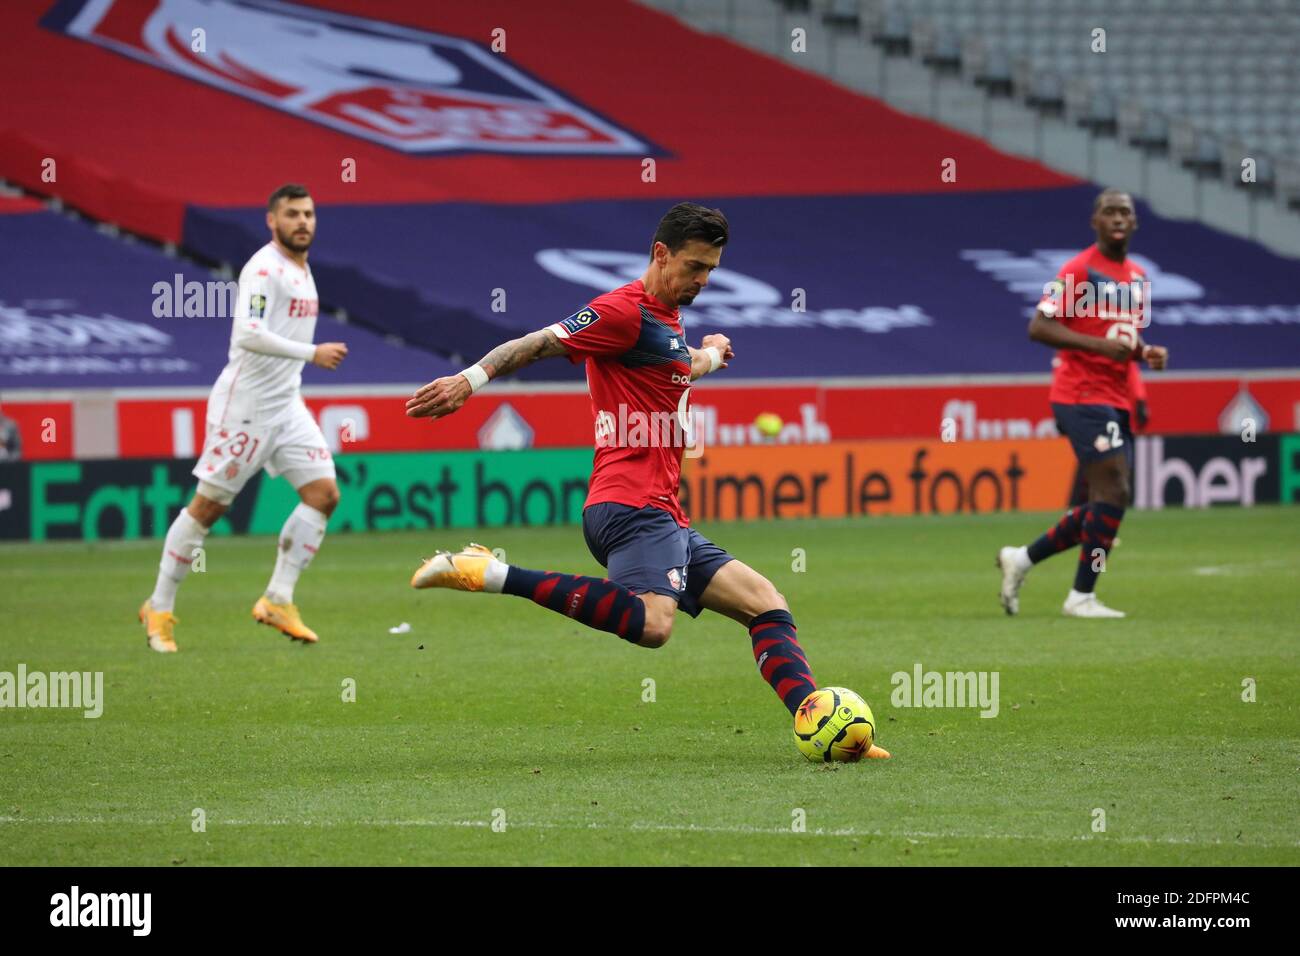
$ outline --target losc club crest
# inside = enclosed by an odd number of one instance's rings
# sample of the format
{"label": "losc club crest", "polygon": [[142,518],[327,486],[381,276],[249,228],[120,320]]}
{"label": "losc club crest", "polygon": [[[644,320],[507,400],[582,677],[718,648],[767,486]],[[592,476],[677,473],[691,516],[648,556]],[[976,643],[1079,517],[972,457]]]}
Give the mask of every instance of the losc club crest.
{"label": "losc club crest", "polygon": [[508,64],[504,56],[465,39],[273,0],[74,0],[56,6],[43,22],[45,26],[334,129],[408,153],[475,151],[548,154],[646,155],[653,147]]}

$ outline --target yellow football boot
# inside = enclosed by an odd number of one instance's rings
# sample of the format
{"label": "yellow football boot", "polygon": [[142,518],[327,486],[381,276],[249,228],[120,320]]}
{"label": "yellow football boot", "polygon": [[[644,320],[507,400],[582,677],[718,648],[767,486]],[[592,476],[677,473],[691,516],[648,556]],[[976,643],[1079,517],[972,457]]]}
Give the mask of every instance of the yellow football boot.
{"label": "yellow football boot", "polygon": [[457,553],[439,551],[431,558],[424,561],[411,580],[411,586],[418,589],[440,587],[466,591],[483,591],[485,587],[485,575],[490,563],[495,559],[492,551],[484,546],[471,542],[465,549]]}
{"label": "yellow football boot", "polygon": [[171,611],[156,611],[152,609],[150,600],[146,600],[139,609],[138,618],[145,627],[148,645],[151,650],[164,653],[174,653],[179,650],[174,638],[174,627],[178,620]]}
{"label": "yellow football boot", "polygon": [[296,605],[292,604],[277,605],[273,603],[264,595],[258,599],[252,611],[252,616],[258,622],[275,628],[290,638],[307,643],[316,643],[319,637],[302,620]]}

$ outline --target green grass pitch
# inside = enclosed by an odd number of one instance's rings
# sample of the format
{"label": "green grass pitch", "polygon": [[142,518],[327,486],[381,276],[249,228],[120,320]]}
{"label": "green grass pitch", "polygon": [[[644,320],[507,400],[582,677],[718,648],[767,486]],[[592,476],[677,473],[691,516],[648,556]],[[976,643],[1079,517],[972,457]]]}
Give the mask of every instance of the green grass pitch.
{"label": "green grass pitch", "polygon": [[[1060,555],[1031,573],[1018,618],[1005,618],[996,601],[995,548],[1031,539],[1054,515],[1001,515],[704,526],[701,530],[773,579],[789,600],[818,681],[854,688],[872,704],[890,760],[821,768],[796,753],[788,714],[756,671],[746,631],[719,616],[682,617],[664,650],[640,649],[512,597],[412,591],[405,583],[421,555],[474,538],[526,566],[597,573],[578,528],[332,535],[298,587],[298,602],[323,642],[304,648],[251,621],[249,611],[269,574],[275,543],[268,538],[210,539],[205,573],[190,575],[178,600],[180,655],[150,654],[133,614],[154,580],[158,542],[0,546],[0,671],[104,671],[105,712],[97,721],[70,710],[0,709],[0,864],[1134,864],[1300,864],[1300,507],[1130,513],[1098,593],[1131,616],[1122,622],[1063,620],[1059,612],[1076,557]],[[999,672],[1000,712],[891,707],[891,674],[925,670]],[[793,549],[806,550],[806,572],[792,571]],[[1243,679],[1255,680],[1256,701],[1243,701]],[[347,678],[356,681],[356,702],[342,701]],[[654,679],[655,701],[642,701],[645,679]],[[207,829],[195,833],[194,810],[203,810]]]}

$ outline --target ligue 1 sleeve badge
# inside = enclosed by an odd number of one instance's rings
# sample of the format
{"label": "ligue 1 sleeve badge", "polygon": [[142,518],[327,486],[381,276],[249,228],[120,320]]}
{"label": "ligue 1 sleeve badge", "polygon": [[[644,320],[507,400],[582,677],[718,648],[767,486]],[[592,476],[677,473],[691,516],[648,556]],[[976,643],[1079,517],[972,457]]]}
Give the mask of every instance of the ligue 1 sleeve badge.
{"label": "ligue 1 sleeve badge", "polygon": [[565,331],[572,335],[591,325],[601,317],[593,308],[588,307],[578,311],[571,316],[563,320],[561,324]]}

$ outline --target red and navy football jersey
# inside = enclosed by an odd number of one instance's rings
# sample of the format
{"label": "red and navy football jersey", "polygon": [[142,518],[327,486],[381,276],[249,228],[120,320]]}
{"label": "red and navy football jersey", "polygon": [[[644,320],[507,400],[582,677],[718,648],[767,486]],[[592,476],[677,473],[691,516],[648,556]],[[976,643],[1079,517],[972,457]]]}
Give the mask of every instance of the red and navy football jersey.
{"label": "red and navy football jersey", "polygon": [[[1077,332],[1135,343],[1149,313],[1149,304],[1145,298],[1145,272],[1130,259],[1118,263],[1104,256],[1095,243],[1065,264],[1039,305],[1039,310]],[[1124,408],[1131,407],[1133,387],[1130,376],[1131,362],[1118,362],[1101,355],[1074,349],[1060,349],[1054,359],[1050,402],[1066,404],[1101,404]]]}
{"label": "red and navy football jersey", "polygon": [[586,505],[610,501],[636,507],[653,506],[669,512],[683,528],[690,523],[677,500],[682,454],[688,443],[689,401],[691,361],[678,309],[670,309],[646,292],[640,279],[596,298],[588,306],[548,328],[557,335],[573,363],[584,361],[595,423],[595,454]]}

